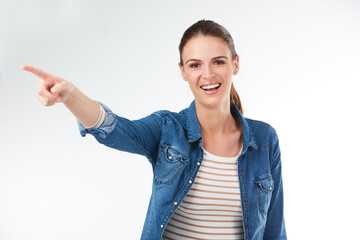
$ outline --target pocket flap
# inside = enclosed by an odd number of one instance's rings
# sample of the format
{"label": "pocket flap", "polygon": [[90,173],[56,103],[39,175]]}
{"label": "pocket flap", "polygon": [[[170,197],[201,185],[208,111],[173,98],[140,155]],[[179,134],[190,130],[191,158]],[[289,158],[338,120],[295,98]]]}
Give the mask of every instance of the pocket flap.
{"label": "pocket flap", "polygon": [[260,177],[254,179],[254,181],[258,188],[259,188],[264,191],[268,192],[272,192],[274,188],[274,182],[272,178],[271,174],[267,174]]}
{"label": "pocket flap", "polygon": [[185,159],[185,158],[182,153],[175,148],[175,147],[167,145],[168,144],[162,144],[161,149],[161,150],[164,154],[167,161],[171,163],[179,161],[184,161]]}

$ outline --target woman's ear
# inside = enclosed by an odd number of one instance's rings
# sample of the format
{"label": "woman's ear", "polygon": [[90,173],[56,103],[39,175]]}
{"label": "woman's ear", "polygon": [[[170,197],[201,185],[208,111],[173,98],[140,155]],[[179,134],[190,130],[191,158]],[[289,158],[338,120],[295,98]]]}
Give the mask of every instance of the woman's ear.
{"label": "woman's ear", "polygon": [[183,78],[186,82],[187,80],[185,76],[184,68],[181,64],[180,61],[178,64]]}
{"label": "woman's ear", "polygon": [[234,63],[234,70],[233,75],[236,75],[238,73],[239,69],[239,56],[237,55],[235,60]]}

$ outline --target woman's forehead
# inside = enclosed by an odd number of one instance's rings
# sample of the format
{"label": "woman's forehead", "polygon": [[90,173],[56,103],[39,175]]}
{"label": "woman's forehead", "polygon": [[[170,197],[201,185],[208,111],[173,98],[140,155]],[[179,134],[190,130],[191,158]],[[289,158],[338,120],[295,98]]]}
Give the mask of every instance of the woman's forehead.
{"label": "woman's forehead", "polygon": [[230,60],[231,52],[226,42],[222,39],[218,37],[200,35],[196,37],[190,39],[186,44],[183,49],[183,59],[186,61],[187,58],[193,58],[201,60],[211,59],[218,56],[227,56]]}

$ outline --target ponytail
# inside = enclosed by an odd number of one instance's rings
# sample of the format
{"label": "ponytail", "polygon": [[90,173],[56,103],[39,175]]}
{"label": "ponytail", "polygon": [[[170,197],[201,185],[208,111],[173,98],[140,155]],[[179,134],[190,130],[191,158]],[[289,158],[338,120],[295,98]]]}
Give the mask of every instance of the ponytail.
{"label": "ponytail", "polygon": [[231,86],[230,97],[230,101],[234,103],[241,113],[243,116],[243,110],[239,95],[238,94],[235,88],[233,82]]}

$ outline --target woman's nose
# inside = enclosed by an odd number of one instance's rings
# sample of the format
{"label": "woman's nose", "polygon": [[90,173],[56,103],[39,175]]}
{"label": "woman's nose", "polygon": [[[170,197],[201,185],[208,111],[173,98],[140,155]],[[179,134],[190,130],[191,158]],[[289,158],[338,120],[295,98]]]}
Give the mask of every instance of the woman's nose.
{"label": "woman's nose", "polygon": [[211,79],[215,77],[215,73],[214,73],[212,68],[211,67],[211,66],[204,65],[202,75],[204,79]]}

